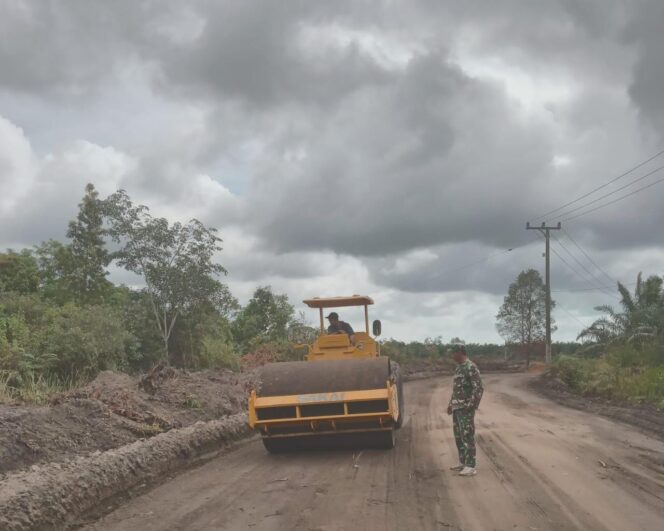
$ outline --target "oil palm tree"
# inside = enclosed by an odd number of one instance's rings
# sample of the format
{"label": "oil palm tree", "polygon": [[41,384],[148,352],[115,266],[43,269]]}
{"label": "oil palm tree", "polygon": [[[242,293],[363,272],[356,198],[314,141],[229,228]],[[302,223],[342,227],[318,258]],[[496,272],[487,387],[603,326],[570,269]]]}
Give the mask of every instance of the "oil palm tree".
{"label": "oil palm tree", "polygon": [[652,276],[643,282],[641,273],[639,272],[633,296],[622,283],[618,283],[618,290],[621,297],[620,304],[623,311],[616,311],[611,305],[604,305],[594,308],[605,314],[579,333],[578,338],[601,344],[607,344],[620,341],[635,342],[642,342],[654,338],[662,327],[664,319],[664,300],[663,281],[661,277]]}

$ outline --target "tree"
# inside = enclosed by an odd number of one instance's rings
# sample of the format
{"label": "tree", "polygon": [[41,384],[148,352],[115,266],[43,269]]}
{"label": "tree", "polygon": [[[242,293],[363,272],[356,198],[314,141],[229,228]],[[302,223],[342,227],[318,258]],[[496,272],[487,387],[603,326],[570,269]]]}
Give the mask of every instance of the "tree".
{"label": "tree", "polygon": [[112,284],[105,278],[108,274],[106,268],[111,261],[111,256],[106,249],[104,239],[106,232],[104,228],[103,203],[99,198],[93,184],[88,183],[85,188],[85,194],[79,206],[79,211],[75,220],[70,221],[66,236],[72,240],[68,248],[70,255],[68,267],[65,273],[65,281],[67,289],[73,294],[75,300],[82,303],[100,303],[108,294]]}
{"label": "tree", "polygon": [[224,344],[224,352],[234,351],[231,330],[231,315],[239,309],[239,304],[224,284],[216,306],[206,301],[194,305],[181,315],[171,335],[171,348],[176,356],[175,362],[180,366],[185,367],[189,366],[210,367],[215,364],[211,361],[211,341],[217,347]]}
{"label": "tree", "polygon": [[71,252],[67,246],[55,240],[51,239],[36,246],[34,253],[38,263],[42,287],[41,294],[45,297],[59,304],[63,304],[72,300],[72,294],[69,290],[65,279],[73,267],[71,262],[72,258]]}
{"label": "tree", "polygon": [[36,247],[35,254],[38,260],[45,295],[61,304],[72,301],[81,304],[101,304],[110,294],[113,285],[105,278],[108,274],[106,269],[112,258],[106,248],[105,237],[107,232],[104,227],[104,203],[98,198],[98,194],[92,184],[87,184],[85,190],[85,194],[79,206],[79,211],[75,220],[70,221],[66,235],[71,241],[68,245],[51,239]]}
{"label": "tree", "polygon": [[603,345],[619,341],[635,342],[639,343],[654,339],[664,323],[664,295],[662,278],[655,276],[651,276],[644,282],[639,272],[633,296],[623,284],[618,283],[618,290],[621,296],[622,311],[616,311],[611,305],[604,305],[594,308],[606,315],[598,319],[587,328],[581,331],[577,339],[585,339]]}
{"label": "tree", "polygon": [[257,288],[249,302],[237,315],[232,328],[234,339],[244,353],[251,346],[261,342],[282,341],[287,340],[289,326],[293,318],[294,308],[290,304],[286,295],[275,295],[269,286]]}
{"label": "tree", "polygon": [[169,358],[169,340],[177,320],[182,313],[203,302],[218,306],[224,303],[225,289],[216,277],[227,272],[222,266],[213,261],[214,254],[221,249],[215,229],[206,227],[194,218],[184,225],[178,222],[171,224],[164,218],[155,218],[150,215],[147,207],[133,204],[125,191],[120,190],[105,200],[104,211],[109,221],[109,235],[120,246],[114,257],[122,267],[142,277],[152,309],[156,325],[162,338],[164,358]]}
{"label": "tree", "polygon": [[49,313],[49,324],[43,335],[43,343],[41,348],[42,358],[50,361],[45,369],[58,375],[62,378],[87,379],[92,377],[102,370],[112,369],[117,370],[127,369],[127,351],[133,348],[136,340],[125,328],[120,311],[109,306],[93,305],[83,307],[69,303]]}
{"label": "tree", "polygon": [[[544,341],[546,329],[545,315],[546,311],[546,295],[545,286],[539,273],[534,268],[520,273],[515,281],[509,286],[508,293],[497,315],[497,329],[501,336],[507,341],[520,344],[525,349],[527,367],[530,363],[531,350],[534,343]],[[556,304],[552,301],[552,308]]]}
{"label": "tree", "polygon": [[17,253],[8,248],[7,253],[0,253],[0,292],[6,291],[10,291],[22,294],[34,293],[38,290],[40,283],[40,276],[37,261],[29,249],[24,249]]}

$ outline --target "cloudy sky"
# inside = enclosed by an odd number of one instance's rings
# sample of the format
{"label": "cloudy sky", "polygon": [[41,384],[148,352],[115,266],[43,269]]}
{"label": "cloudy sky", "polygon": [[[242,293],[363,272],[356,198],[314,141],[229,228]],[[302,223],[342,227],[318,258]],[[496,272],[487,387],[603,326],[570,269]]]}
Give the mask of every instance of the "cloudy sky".
{"label": "cloudy sky", "polygon": [[[664,149],[664,1],[551,0],[268,1],[0,0],[0,248],[29,246],[49,238],[61,238],[88,181],[104,195],[122,187],[156,214],[175,220],[195,217],[219,229],[225,245],[219,259],[228,270],[231,289],[244,302],[258,285],[268,284],[297,301],[309,296],[360,293],[373,294],[386,335],[404,339],[459,336],[478,341],[499,340],[493,321],[508,285],[523,268],[543,268],[543,241],[524,224],[597,188]],[[571,339],[595,317],[594,305],[615,302],[614,281],[633,282],[637,273],[662,274],[664,259],[664,182],[568,222],[553,244],[552,270],[559,328],[553,339]],[[664,155],[584,199],[543,219],[555,224],[664,178]]]}

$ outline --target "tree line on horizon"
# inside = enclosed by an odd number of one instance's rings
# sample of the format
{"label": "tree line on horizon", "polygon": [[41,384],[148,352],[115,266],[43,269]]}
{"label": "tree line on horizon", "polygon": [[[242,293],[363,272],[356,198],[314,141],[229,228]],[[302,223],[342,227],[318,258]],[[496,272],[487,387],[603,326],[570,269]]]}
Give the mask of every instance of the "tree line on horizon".
{"label": "tree line on horizon", "polygon": [[[296,314],[286,295],[274,293],[269,286],[259,286],[245,305],[241,305],[223,281],[227,271],[217,262],[222,242],[216,231],[195,219],[183,224],[153,216],[148,207],[135,204],[123,189],[102,200],[92,184],[87,185],[75,218],[68,224],[65,241],[49,240],[33,247],[0,253],[0,389],[18,389],[40,382],[68,385],[94,377],[101,370],[110,369],[129,372],[145,371],[160,361],[190,369],[224,367],[238,370],[244,355],[258,350],[270,359],[295,359],[302,356],[288,341],[289,331],[299,328],[311,332],[303,316]],[[661,285],[651,278],[637,286],[637,297],[624,300],[625,313],[603,308],[609,315],[579,336],[589,342],[616,341],[625,334],[644,340],[659,336],[661,313],[651,311],[655,300],[662,305]],[[542,281],[536,270],[524,271],[510,288],[499,316],[499,330],[507,342],[517,345],[534,345],[543,335]],[[417,359],[446,356],[448,346],[440,337],[421,341],[381,340],[384,353],[405,362]],[[120,267],[140,279],[138,288],[115,284],[108,279],[110,267]],[[504,345],[468,343],[471,356],[504,356]],[[573,353],[579,346],[573,343],[558,343],[555,351]]]}
{"label": "tree line on horizon", "polygon": [[[186,223],[172,222],[152,215],[148,207],[135,204],[123,189],[102,200],[92,184],[87,184],[75,218],[68,223],[65,242],[52,239],[32,247],[0,253],[0,395],[41,386],[68,386],[91,379],[100,371],[107,369],[130,372],[144,371],[163,361],[178,367],[194,369],[222,367],[238,370],[245,354],[258,352],[258,359],[294,359],[303,355],[288,342],[289,330],[296,328],[311,332],[303,317],[296,314],[286,295],[274,293],[269,286],[259,286],[245,305],[240,305],[223,280],[226,270],[217,262],[222,242],[215,230],[194,219]],[[446,351],[441,338],[420,342],[402,342],[392,339],[382,340],[385,350],[403,361],[444,355]],[[121,268],[137,277],[138,288],[115,284],[108,279],[110,267]],[[473,345],[473,352],[493,353],[502,352],[498,345]]]}

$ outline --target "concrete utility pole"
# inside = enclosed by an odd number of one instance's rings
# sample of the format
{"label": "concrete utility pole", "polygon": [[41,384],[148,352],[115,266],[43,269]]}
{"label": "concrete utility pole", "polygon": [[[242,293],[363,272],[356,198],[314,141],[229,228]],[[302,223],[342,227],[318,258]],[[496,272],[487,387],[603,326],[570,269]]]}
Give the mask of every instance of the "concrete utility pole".
{"label": "concrete utility pole", "polygon": [[556,226],[547,226],[544,222],[539,226],[531,226],[529,221],[526,226],[526,230],[538,230],[545,236],[545,279],[546,301],[546,328],[545,351],[545,362],[549,365],[551,362],[551,296],[550,273],[550,230],[561,230],[561,225],[560,221]]}

